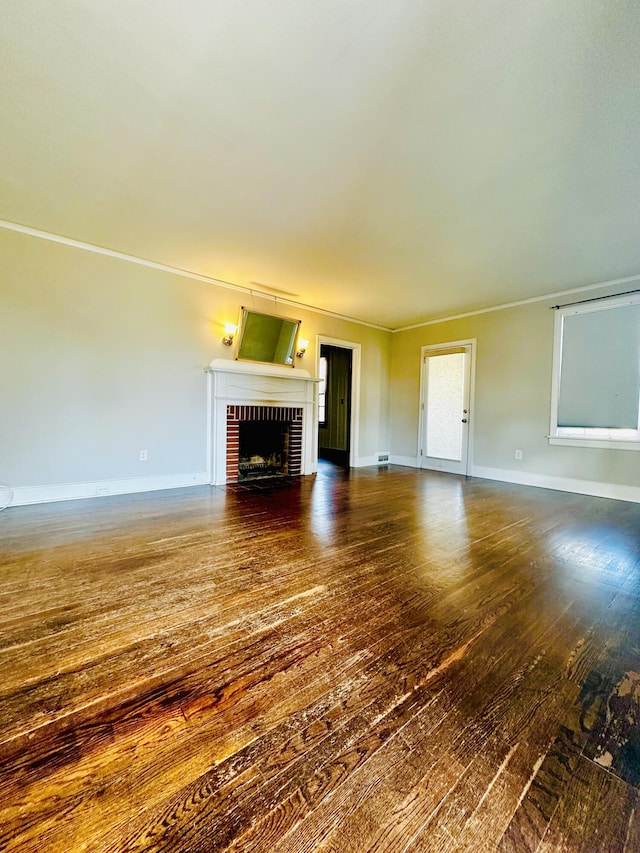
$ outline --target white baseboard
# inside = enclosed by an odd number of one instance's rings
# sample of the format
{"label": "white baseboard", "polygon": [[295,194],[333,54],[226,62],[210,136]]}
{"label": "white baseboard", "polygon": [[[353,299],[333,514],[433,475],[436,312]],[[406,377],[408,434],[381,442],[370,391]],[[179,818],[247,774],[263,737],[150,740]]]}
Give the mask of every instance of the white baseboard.
{"label": "white baseboard", "polygon": [[418,468],[420,467],[418,458],[415,456],[407,456],[393,455],[393,453],[390,457],[390,464],[397,465],[407,467]]}
{"label": "white baseboard", "polygon": [[355,461],[354,467],[366,467],[376,465],[378,464],[376,456],[358,456]]}
{"label": "white baseboard", "polygon": [[640,503],[640,487],[548,475],[537,474],[512,470],[478,466],[472,466],[470,475],[475,477],[517,484],[568,492]]}
{"label": "white baseboard", "polygon": [[46,485],[27,487],[17,487],[13,489],[13,498],[10,506],[17,506],[41,503],[99,497],[169,489],[208,484],[209,480],[207,473],[194,473],[190,474],[118,479],[89,482]]}
{"label": "white baseboard", "polygon": [[[386,465],[391,464],[391,454],[387,451],[382,451],[378,453],[370,456],[358,456],[354,467],[362,467]],[[379,457],[386,457],[386,459]]]}
{"label": "white baseboard", "polygon": [[[45,485],[29,487],[17,487],[13,489],[13,498],[10,506],[16,506],[145,492],[209,484],[209,478],[206,472],[190,474],[108,480],[78,483]],[[472,466],[470,476],[516,484],[640,503],[640,487],[607,483],[480,466]],[[418,458],[411,456],[390,455],[388,464],[408,467],[419,468]],[[374,466],[387,464],[378,460],[379,454],[358,458],[356,467]]]}
{"label": "white baseboard", "polygon": [[[581,479],[538,474],[519,471],[481,466],[471,466],[470,476],[486,479],[573,493],[640,503],[640,487],[585,480]],[[419,458],[411,456],[390,455],[390,464],[408,467],[420,468]]]}

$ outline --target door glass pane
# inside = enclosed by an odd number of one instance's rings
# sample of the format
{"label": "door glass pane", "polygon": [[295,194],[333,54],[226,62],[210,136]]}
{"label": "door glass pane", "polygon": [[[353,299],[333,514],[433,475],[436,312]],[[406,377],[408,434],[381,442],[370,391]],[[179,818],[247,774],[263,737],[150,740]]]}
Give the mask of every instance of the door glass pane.
{"label": "door glass pane", "polygon": [[460,461],[462,456],[462,418],[464,394],[464,353],[454,353],[427,357],[428,377],[426,411],[426,454],[430,457]]}

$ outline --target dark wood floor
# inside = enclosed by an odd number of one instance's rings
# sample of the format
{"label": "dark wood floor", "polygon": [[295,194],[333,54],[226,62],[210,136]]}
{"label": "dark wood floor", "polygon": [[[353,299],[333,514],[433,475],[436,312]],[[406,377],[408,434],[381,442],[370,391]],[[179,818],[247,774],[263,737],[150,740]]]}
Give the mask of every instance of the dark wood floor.
{"label": "dark wood floor", "polygon": [[319,475],[279,487],[195,489],[8,510],[0,514],[1,570],[0,719],[0,849],[10,851],[268,851],[272,853],[364,853],[368,851],[514,851],[640,851],[640,506],[400,468],[339,471],[325,465]]}

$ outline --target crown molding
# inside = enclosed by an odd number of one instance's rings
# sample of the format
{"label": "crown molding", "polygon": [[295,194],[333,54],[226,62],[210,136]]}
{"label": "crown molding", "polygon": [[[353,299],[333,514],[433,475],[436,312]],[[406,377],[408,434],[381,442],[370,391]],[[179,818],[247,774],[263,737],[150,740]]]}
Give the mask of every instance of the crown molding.
{"label": "crown molding", "polygon": [[604,288],[623,285],[640,281],[640,274],[562,290],[542,295],[442,317],[394,328],[372,323],[353,317],[330,311],[290,299],[280,297],[268,290],[275,290],[265,286],[264,290],[257,288],[251,288],[194,272],[82,241],[20,224],[8,220],[0,219],[0,228],[97,254],[231,290],[245,294],[272,300],[276,303],[302,309],[314,313],[385,332],[398,333],[447,322],[555,299],[562,297]]}
{"label": "crown molding", "polygon": [[640,274],[573,288],[502,304],[421,322],[392,329],[392,333],[402,332],[437,324],[493,312],[550,300],[570,295],[609,287],[618,286],[640,281]]}
{"label": "crown molding", "polygon": [[95,254],[101,255],[190,279],[232,290],[245,294],[270,299],[276,303],[298,308],[318,314],[386,332],[393,331],[390,327],[374,324],[360,319],[323,309],[297,301],[281,297],[265,290],[243,286],[187,270],[78,240],[9,221],[0,219],[0,228],[56,243]]}

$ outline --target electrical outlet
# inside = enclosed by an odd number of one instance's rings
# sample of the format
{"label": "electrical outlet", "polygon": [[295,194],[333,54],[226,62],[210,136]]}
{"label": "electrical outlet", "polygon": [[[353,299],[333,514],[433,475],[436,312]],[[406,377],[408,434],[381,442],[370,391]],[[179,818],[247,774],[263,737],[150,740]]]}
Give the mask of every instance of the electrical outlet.
{"label": "electrical outlet", "polygon": [[518,460],[522,460],[523,458],[523,453],[522,449],[516,449],[515,452],[515,459]]}
{"label": "electrical outlet", "polygon": [[148,457],[148,453],[146,449],[142,450],[140,450],[139,455],[139,460],[142,461],[147,461]]}

